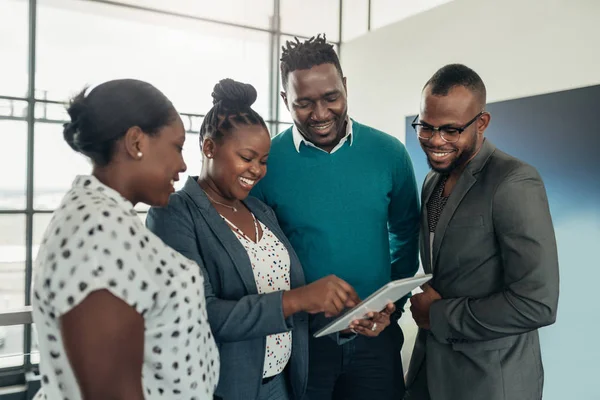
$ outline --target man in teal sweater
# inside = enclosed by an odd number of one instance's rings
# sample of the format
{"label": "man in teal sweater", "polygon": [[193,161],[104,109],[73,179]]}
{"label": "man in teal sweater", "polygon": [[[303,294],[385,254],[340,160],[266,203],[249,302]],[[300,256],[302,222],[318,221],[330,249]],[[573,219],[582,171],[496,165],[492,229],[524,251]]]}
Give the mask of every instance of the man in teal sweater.
{"label": "man in teal sweater", "polygon": [[[361,298],[365,298],[390,281],[413,276],[418,268],[419,207],[416,184],[411,161],[403,144],[396,138],[348,118],[346,80],[333,47],[320,35],[304,42],[287,42],[281,59],[282,97],[294,121],[294,126],[273,139],[268,164],[268,173],[255,187],[252,194],[261,199],[274,209],[280,223],[302,262],[307,283],[331,274],[338,276],[353,286]],[[403,342],[402,333],[397,323],[404,301],[398,303],[387,328],[372,324],[373,332],[335,341],[328,337],[310,340],[308,400],[343,399],[401,399],[405,391],[400,353]],[[311,334],[323,327],[327,321],[323,316],[311,317]]]}

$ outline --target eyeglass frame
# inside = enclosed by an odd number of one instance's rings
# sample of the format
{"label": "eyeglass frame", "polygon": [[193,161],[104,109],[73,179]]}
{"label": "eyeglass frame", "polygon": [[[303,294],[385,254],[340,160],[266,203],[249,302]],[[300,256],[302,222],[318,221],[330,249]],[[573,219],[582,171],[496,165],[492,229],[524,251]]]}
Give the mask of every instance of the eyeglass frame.
{"label": "eyeglass frame", "polygon": [[[442,140],[448,143],[455,143],[460,139],[460,135],[471,125],[487,111],[482,110],[471,120],[461,127],[454,127],[449,125],[445,125],[437,127],[432,126],[428,124],[417,123],[419,116],[417,114],[411,124],[417,135],[419,139],[429,141],[435,136],[435,132],[438,131]],[[451,128],[456,130],[458,134],[456,141],[450,141],[445,138],[443,132],[445,128]],[[432,130],[432,135],[428,138],[424,138],[419,135],[417,128],[419,126],[427,127]]]}

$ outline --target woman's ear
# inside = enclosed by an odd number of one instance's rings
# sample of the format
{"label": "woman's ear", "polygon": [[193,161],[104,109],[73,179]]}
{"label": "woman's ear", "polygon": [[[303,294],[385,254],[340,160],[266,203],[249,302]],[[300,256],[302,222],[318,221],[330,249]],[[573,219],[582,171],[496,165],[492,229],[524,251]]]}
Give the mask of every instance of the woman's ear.
{"label": "woman's ear", "polygon": [[202,152],[204,156],[210,159],[214,157],[217,149],[217,146],[213,139],[209,138],[205,138],[203,141],[202,146]]}

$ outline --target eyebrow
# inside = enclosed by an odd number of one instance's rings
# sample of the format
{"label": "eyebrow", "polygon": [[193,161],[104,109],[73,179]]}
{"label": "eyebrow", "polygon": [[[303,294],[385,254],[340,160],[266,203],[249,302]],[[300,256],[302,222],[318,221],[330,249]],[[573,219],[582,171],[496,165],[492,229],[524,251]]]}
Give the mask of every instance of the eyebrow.
{"label": "eyebrow", "polygon": [[[337,89],[326,92],[321,97],[321,98],[339,94],[341,93],[341,91]],[[301,97],[303,98],[298,98],[294,101],[296,102],[307,101],[313,101],[312,98],[307,97]]]}
{"label": "eyebrow", "polygon": [[[447,124],[439,126],[439,128],[459,128],[462,126],[456,126],[458,125],[454,123],[450,123],[448,124]],[[435,126],[419,118],[419,123],[420,123],[429,127],[435,127]]]}

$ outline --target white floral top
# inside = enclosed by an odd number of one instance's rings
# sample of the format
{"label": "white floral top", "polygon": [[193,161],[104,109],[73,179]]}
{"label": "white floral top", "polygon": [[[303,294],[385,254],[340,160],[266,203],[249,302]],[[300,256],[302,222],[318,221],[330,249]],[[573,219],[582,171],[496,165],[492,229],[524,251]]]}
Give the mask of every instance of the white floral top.
{"label": "white floral top", "polygon": [[[256,236],[258,238],[258,223],[262,230],[262,235],[257,244],[231,222],[222,216],[222,217],[231,227],[236,236],[246,250],[250,259],[257,288],[259,294],[290,290],[290,261],[289,254],[286,248],[272,232],[252,215],[254,219]],[[277,333],[266,337],[266,351],[263,372],[263,378],[274,376],[282,372],[286,366],[291,356],[292,332]]]}
{"label": "white floral top", "polygon": [[144,356],[142,371],[142,385],[146,399],[212,399],[218,381],[219,367],[219,354],[208,324],[202,277],[198,265],[172,250],[144,226],[130,203],[118,193],[91,176],[79,176],[55,213],[44,235],[34,268],[33,315],[37,328],[41,360],[42,388],[36,398],[77,400],[82,398],[75,376],[66,353],[60,330],[60,317],[78,305],[91,293],[98,290],[106,290],[134,308],[145,319]]}

